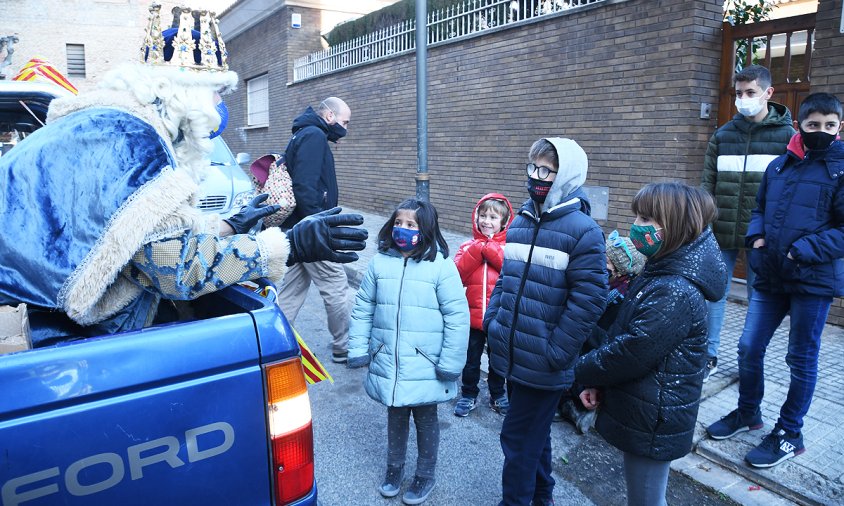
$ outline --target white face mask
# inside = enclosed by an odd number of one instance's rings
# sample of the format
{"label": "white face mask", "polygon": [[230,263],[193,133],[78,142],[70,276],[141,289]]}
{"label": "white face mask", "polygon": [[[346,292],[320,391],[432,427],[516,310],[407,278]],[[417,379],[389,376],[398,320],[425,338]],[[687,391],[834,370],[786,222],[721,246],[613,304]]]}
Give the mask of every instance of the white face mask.
{"label": "white face mask", "polygon": [[749,98],[741,99],[737,98],[735,101],[735,105],[739,113],[746,117],[754,117],[761,111],[764,106],[762,97],[755,98]]}

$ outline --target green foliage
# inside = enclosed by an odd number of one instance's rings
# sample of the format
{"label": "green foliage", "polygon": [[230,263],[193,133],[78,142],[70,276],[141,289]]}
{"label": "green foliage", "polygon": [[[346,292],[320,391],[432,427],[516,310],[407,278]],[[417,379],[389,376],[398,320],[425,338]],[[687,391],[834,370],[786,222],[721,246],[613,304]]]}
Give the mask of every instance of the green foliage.
{"label": "green foliage", "polygon": [[[724,20],[733,26],[742,25],[754,22],[764,21],[769,19],[774,7],[773,0],[726,0],[724,6]],[[749,48],[747,39],[737,41],[736,46],[736,54],[735,71],[739,72],[745,65],[749,49],[752,55],[752,63],[757,64],[758,60],[755,55],[756,50],[760,48],[763,43],[763,39],[759,38],[753,38]]]}
{"label": "green foliage", "polygon": [[[357,19],[339,24],[324,36],[329,45],[333,46],[374,32],[405,21],[415,19],[415,0],[401,0],[401,1],[378,10]],[[436,10],[464,3],[467,0],[427,0],[427,12],[430,13]]]}
{"label": "green foliage", "polygon": [[757,22],[769,19],[774,7],[772,0],[726,0],[724,6],[725,15],[724,19],[733,26],[746,24],[752,22]]}

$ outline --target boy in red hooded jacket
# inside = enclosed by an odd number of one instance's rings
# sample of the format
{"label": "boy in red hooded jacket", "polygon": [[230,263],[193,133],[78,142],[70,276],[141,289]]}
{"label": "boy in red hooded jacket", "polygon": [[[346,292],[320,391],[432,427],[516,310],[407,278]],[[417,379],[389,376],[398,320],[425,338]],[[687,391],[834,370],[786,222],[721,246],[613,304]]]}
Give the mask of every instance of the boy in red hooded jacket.
{"label": "boy in red hooded jacket", "polygon": [[[489,193],[480,199],[473,212],[473,239],[462,244],[455,256],[454,260],[463,283],[470,308],[471,326],[470,330],[466,364],[462,372],[462,391],[454,411],[455,416],[466,417],[476,406],[476,401],[479,394],[480,366],[481,358],[488,337],[483,330],[483,318],[491,294],[495,286],[503,262],[506,231],[513,218],[512,206],[506,197],[497,193]],[[510,405],[504,389],[505,379],[490,368],[488,374],[488,385],[490,393],[490,405],[493,410],[505,416]]]}

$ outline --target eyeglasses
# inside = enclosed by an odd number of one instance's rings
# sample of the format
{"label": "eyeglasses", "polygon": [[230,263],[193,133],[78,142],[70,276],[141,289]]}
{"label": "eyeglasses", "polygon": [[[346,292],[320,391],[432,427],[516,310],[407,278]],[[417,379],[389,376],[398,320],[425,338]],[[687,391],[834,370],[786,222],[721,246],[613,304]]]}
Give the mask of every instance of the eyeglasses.
{"label": "eyeglasses", "polygon": [[528,177],[534,178],[534,173],[539,180],[544,180],[552,173],[556,175],[557,171],[544,166],[540,166],[533,163],[526,163],[526,172]]}
{"label": "eyeglasses", "polygon": [[632,254],[623,238],[619,234],[617,230],[615,230],[607,237],[610,242],[611,246],[621,248],[623,249],[630,261],[628,268],[632,268],[635,262]]}

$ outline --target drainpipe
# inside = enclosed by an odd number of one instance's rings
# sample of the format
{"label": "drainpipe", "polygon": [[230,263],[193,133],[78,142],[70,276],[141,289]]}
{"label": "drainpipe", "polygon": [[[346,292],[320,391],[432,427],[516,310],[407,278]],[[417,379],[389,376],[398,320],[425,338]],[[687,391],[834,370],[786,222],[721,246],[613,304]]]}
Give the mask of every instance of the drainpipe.
{"label": "drainpipe", "polygon": [[416,88],[417,102],[416,106],[417,112],[417,159],[416,186],[416,196],[418,200],[429,201],[429,179],[427,159],[428,148],[427,143],[428,138],[427,133],[427,0],[416,0]]}

